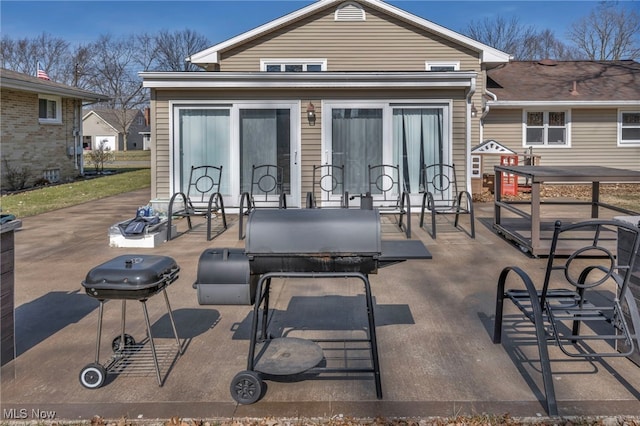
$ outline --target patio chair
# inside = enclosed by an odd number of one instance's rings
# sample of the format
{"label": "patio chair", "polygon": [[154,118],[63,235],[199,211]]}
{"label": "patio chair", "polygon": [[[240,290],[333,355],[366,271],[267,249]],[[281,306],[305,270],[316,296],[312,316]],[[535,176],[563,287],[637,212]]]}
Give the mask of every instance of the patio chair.
{"label": "patio chair", "polygon": [[282,166],[267,164],[262,165],[253,165],[250,184],[250,191],[242,193],[240,202],[239,217],[239,240],[244,239],[244,216],[250,214],[250,212],[257,208],[278,208],[283,209],[287,207],[286,200],[286,195],[283,189],[283,179],[284,171]]}
{"label": "patio chair", "polygon": [[[187,218],[188,231],[192,231],[193,227],[191,217],[196,216],[205,217],[207,225],[207,240],[209,241],[227,229],[227,224],[223,200],[220,192],[220,187],[222,172],[222,166],[191,166],[189,182],[186,193],[182,192],[177,192],[171,197],[168,208],[167,241],[171,240],[174,237],[172,231],[172,223],[175,217]],[[219,216],[221,220],[221,227],[217,228],[216,236],[212,235],[212,220]]]}
{"label": "patio chair", "polygon": [[[330,207],[349,208],[349,195],[344,186],[344,166],[339,166],[327,164],[323,165],[313,165],[312,191],[307,193],[306,200],[306,208]],[[316,197],[319,193],[320,197],[320,206]]]}
{"label": "patio chair", "polygon": [[[419,226],[424,228],[424,219],[426,211],[429,211],[431,216],[431,230],[430,234],[433,239],[436,239],[437,216],[441,215],[455,215],[454,223],[454,227],[466,232],[471,238],[475,238],[475,218],[472,198],[470,192],[458,189],[455,165],[439,164],[432,165],[423,165],[421,172],[421,181],[423,194]],[[470,231],[468,232],[459,225],[459,217],[464,214],[470,215]]]}
{"label": "patio chair", "polygon": [[[547,413],[553,416],[559,414],[553,382],[548,343],[555,343],[562,353],[570,357],[580,357],[591,360],[607,357],[625,357],[635,352],[638,339],[636,330],[640,330],[640,319],[634,296],[628,287],[633,276],[638,277],[639,265],[640,228],[618,220],[593,220],[564,225],[560,221],[556,222],[544,276],[539,286],[522,268],[510,266],[503,269],[498,280],[493,343],[501,344],[503,323],[503,304],[505,300],[511,301],[534,326],[541,368]],[[616,254],[616,236],[619,240]]]}
{"label": "patio chair", "polygon": [[370,207],[378,209],[382,215],[384,213],[397,215],[397,225],[405,234],[407,238],[411,238],[411,231],[410,200],[408,192],[404,190],[404,185],[401,185],[399,169],[399,165],[380,164],[380,165],[368,165],[368,191],[361,201],[363,208]]}

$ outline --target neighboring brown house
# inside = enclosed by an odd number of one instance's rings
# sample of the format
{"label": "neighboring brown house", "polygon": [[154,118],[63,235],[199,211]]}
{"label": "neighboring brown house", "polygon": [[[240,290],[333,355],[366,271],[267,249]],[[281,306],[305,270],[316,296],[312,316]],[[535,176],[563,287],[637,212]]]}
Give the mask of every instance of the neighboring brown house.
{"label": "neighboring brown house", "polygon": [[6,174],[15,171],[25,171],[27,175],[27,187],[38,181],[60,182],[70,180],[83,173],[82,152],[81,144],[82,138],[82,105],[107,100],[107,96],[4,69],[0,69],[0,90],[1,94],[0,107],[0,138],[2,142],[1,157],[1,186],[3,190],[10,189]]}
{"label": "neighboring brown house", "polygon": [[[165,203],[173,193],[185,189],[191,165],[222,165],[225,206],[238,206],[241,192],[247,189],[247,173],[255,163],[276,163],[284,167],[289,206],[301,206],[306,192],[312,189],[312,166],[323,164],[344,165],[348,192],[356,195],[366,190],[367,165],[379,163],[397,164],[402,170],[403,182],[415,204],[421,201],[419,178],[421,164],[454,163],[461,182],[470,190],[473,171],[471,149],[491,138],[521,154],[525,149],[523,134],[536,134],[537,128],[523,129],[522,110],[542,113],[543,132],[550,132],[543,124],[549,112],[572,110],[573,102],[582,98],[572,96],[556,104],[547,99],[537,99],[551,79],[528,83],[534,75],[523,75],[518,62],[511,62],[510,55],[379,0],[328,0],[317,2],[195,54],[188,59],[207,72],[142,72],[143,85],[151,90],[152,191],[153,203]],[[598,134],[618,147],[616,132],[597,130],[599,121],[605,121],[603,128],[616,129],[622,120],[625,134],[633,135],[640,97],[636,86],[619,99],[596,99],[564,119],[582,121],[565,128],[575,148],[580,136]],[[631,141],[617,158],[626,158],[626,162],[611,161],[608,165],[640,168],[638,150]],[[637,77],[637,63],[629,62],[627,68],[618,67],[617,81]],[[542,164],[559,163],[546,158],[555,150],[547,149],[542,152]],[[506,97],[506,93],[519,93],[517,101]],[[578,82],[577,91],[587,90]]]}
{"label": "neighboring brown house", "polygon": [[142,110],[122,110],[99,109],[86,112],[83,118],[83,149],[97,149],[102,141],[106,147],[113,151],[120,151],[124,150],[125,137],[123,129],[126,129],[126,136],[127,150],[137,150],[150,149],[144,145],[144,135],[149,133],[149,126]]}

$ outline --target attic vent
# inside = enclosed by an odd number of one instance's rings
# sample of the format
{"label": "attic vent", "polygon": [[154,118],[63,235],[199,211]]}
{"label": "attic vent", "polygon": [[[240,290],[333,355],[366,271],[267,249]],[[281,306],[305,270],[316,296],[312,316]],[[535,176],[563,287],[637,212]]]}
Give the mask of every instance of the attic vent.
{"label": "attic vent", "polygon": [[342,5],[337,8],[335,14],[335,21],[365,21],[366,19],[365,11],[363,9],[359,4],[350,2]]}

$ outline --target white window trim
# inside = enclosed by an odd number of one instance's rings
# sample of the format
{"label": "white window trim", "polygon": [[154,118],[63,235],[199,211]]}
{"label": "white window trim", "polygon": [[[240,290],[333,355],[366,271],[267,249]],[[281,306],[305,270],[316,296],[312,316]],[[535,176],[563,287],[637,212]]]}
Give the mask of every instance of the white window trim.
{"label": "white window trim", "polygon": [[[38,118],[40,124],[62,124],[62,98],[58,96],[39,94],[38,97]],[[56,102],[56,118],[51,119],[45,118],[39,118],[39,103],[40,99],[44,99]]]}
{"label": "white window trim", "polygon": [[311,58],[307,59],[303,58],[277,58],[273,59],[260,59],[260,70],[266,72],[268,65],[279,65],[282,67],[285,65],[303,65],[303,72],[307,72],[305,67],[308,65],[321,65],[321,71],[327,71],[327,58]]}
{"label": "white window trim", "polygon": [[[566,110],[558,108],[537,108],[533,109],[527,109],[522,111],[522,145],[525,149],[531,147],[545,149],[564,149],[571,148],[571,110]],[[548,123],[548,112],[564,112],[565,114],[566,143],[561,145],[557,144],[548,144],[548,132],[549,128]],[[545,117],[545,122],[543,126],[544,132],[544,142],[541,144],[527,144],[527,114],[530,112],[543,112]]]}
{"label": "white window trim", "polygon": [[622,128],[623,130],[622,121],[622,113],[640,113],[640,110],[618,110],[617,129],[617,147],[640,147],[640,140],[623,141],[622,136]]}
{"label": "white window trim", "polygon": [[460,70],[460,62],[458,61],[425,61],[425,70],[427,71],[431,71],[432,67],[453,67],[455,72]]}

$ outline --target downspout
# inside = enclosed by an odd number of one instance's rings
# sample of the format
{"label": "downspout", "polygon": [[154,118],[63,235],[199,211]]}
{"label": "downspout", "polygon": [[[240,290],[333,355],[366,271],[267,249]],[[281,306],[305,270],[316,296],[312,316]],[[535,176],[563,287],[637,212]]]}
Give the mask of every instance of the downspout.
{"label": "downspout", "polygon": [[[482,113],[480,119],[481,126],[480,127],[480,142],[484,141],[484,127],[483,123],[484,119],[488,114],[490,110],[490,106],[485,101],[485,104],[482,109]],[[493,99],[494,102],[498,100],[497,95],[496,95],[490,91],[485,88],[485,94],[489,96]]]}
{"label": "downspout", "polygon": [[78,147],[82,137],[81,133],[81,118],[82,102],[76,99],[74,102],[74,111],[73,140],[73,145],[74,165],[76,170],[79,170],[79,174],[82,175],[83,173],[83,160],[82,151],[79,152]]}
{"label": "downspout", "polygon": [[471,123],[472,119],[471,116],[471,112],[472,98],[475,93],[476,89],[476,78],[472,78],[470,82],[470,88],[466,98],[466,148],[465,155],[466,159],[465,174],[465,180],[466,190],[471,193]]}

